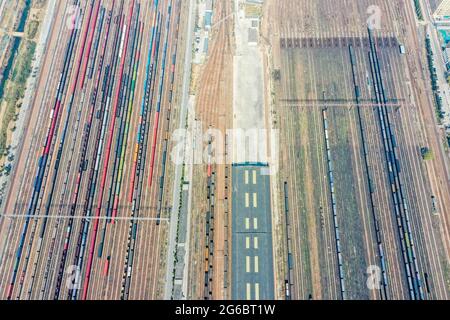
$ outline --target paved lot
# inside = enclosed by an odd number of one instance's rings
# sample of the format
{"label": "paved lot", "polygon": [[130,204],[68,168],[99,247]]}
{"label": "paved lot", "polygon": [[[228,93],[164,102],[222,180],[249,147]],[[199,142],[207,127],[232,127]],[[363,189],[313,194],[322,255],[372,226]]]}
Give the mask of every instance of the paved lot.
{"label": "paved lot", "polygon": [[270,176],[260,175],[264,165],[243,164],[233,165],[233,226],[232,271],[232,299],[238,299],[257,300],[274,299],[273,263],[271,213],[270,202]]}

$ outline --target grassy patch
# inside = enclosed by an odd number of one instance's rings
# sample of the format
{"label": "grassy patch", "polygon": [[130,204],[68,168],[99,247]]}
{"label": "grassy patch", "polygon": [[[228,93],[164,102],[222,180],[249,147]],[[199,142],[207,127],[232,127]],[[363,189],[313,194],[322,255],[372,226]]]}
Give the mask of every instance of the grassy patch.
{"label": "grassy patch", "polygon": [[33,20],[31,20],[26,29],[26,34],[29,39],[34,39],[37,33],[39,26],[39,21]]}
{"label": "grassy patch", "polygon": [[425,147],[421,149],[421,152],[423,160],[427,161],[435,159],[434,158],[434,153],[428,148]]}
{"label": "grassy patch", "polygon": [[24,41],[21,45],[12,73],[12,77],[8,82],[7,88],[2,102],[5,107],[0,130],[0,157],[3,157],[7,149],[7,143],[8,131],[11,121],[14,120],[17,108],[21,107],[21,101],[24,97],[27,79],[31,73],[32,67],[32,60],[37,45],[31,41]]}

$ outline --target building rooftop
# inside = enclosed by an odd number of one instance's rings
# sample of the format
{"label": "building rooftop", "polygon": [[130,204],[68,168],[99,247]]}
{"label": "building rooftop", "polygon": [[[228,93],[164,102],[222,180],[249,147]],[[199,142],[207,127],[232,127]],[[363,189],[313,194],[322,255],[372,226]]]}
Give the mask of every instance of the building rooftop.
{"label": "building rooftop", "polygon": [[257,44],[258,42],[258,30],[255,28],[249,28],[248,31],[248,43],[251,44]]}
{"label": "building rooftop", "polygon": [[208,11],[212,11],[213,7],[213,1],[211,0],[206,0],[205,4],[206,2],[205,10]]}
{"label": "building rooftop", "polygon": [[434,18],[437,20],[441,20],[445,19],[446,20],[450,20],[450,0],[443,0],[440,4],[436,10],[434,14]]}

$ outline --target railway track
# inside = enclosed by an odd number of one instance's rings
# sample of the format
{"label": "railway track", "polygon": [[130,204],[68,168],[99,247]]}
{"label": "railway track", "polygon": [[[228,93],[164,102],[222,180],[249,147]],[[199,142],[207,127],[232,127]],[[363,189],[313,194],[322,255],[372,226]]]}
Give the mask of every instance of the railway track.
{"label": "railway track", "polygon": [[[175,69],[180,25],[180,1],[163,1],[155,0],[151,3],[127,0],[79,1],[70,3],[80,9],[79,26],[54,32],[52,39],[66,39],[55,51],[60,68],[56,90],[46,85],[45,97],[46,101],[53,95],[53,105],[46,127],[36,128],[35,140],[44,142],[38,160],[29,153],[23,162],[30,164],[26,170],[36,170],[34,185],[30,189],[30,174],[25,175],[17,187],[20,193],[9,198],[8,208],[14,207],[6,231],[14,238],[4,245],[5,253],[15,251],[15,261],[5,261],[0,268],[9,272],[9,286],[1,289],[7,299],[88,299],[94,296],[120,298],[121,278],[126,279],[127,297],[138,289],[131,286],[132,267],[123,276],[117,276],[118,261],[126,257],[130,268],[135,254],[139,254],[136,268],[141,269],[144,263],[154,275],[161,268],[158,254],[166,240],[160,233],[167,227],[163,222],[164,180],[170,169],[167,162],[172,104],[175,92],[174,83],[178,76]],[[152,168],[141,162],[134,173],[132,155],[135,149],[133,133],[139,133],[141,127],[145,127],[139,151],[143,159],[147,158]],[[156,245],[150,252],[146,243],[137,238],[138,223],[156,239]],[[133,106],[139,98],[147,110],[144,120]],[[153,227],[144,221],[131,219],[140,215],[132,213],[140,210],[143,218],[154,218]],[[153,296],[156,291],[139,291],[139,295]],[[127,245],[126,234],[131,234],[135,244]],[[122,218],[129,219],[131,227],[125,229]],[[160,182],[159,186],[150,183],[157,174]],[[129,206],[123,203],[131,193],[133,198]],[[127,184],[132,176],[138,176],[137,183]],[[157,199],[147,197],[150,187],[152,194],[158,193]],[[143,18],[151,13],[153,25]],[[18,202],[28,198],[28,204],[26,208]],[[158,281],[154,276],[150,286],[158,286]],[[148,54],[147,67],[140,59]],[[43,101],[35,101],[35,108],[41,108]],[[144,192],[144,179],[148,179],[149,183]],[[59,70],[55,65],[52,75]]]}

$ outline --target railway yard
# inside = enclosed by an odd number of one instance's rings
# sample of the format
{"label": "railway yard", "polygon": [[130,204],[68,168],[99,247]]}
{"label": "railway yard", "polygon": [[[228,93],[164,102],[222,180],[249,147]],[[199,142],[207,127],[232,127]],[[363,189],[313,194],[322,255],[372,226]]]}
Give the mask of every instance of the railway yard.
{"label": "railway yard", "polygon": [[57,2],[57,11],[46,56],[23,145],[1,222],[2,232],[1,267],[2,299],[137,299],[161,299],[160,280],[164,271],[161,266],[168,226],[168,205],[172,195],[164,190],[172,182],[170,176],[171,169],[167,163],[168,133],[177,116],[173,98],[179,82],[175,77],[175,70],[183,64],[177,57],[182,5],[181,1],[160,1],[144,2],[143,1],[91,1]]}
{"label": "railway yard", "polygon": [[[429,146],[440,153],[440,138],[429,134],[428,128],[434,125],[433,107],[424,94],[428,85],[420,63],[422,50],[415,49],[422,44],[418,39],[414,13],[404,1],[340,1],[332,6],[330,1],[273,2],[269,10],[278,13],[269,17],[269,42],[273,60],[274,111],[281,130],[281,144],[287,146],[280,155],[279,198],[284,199],[286,251],[285,276],[293,299],[449,299],[448,211],[449,192],[447,175],[438,159],[425,163],[421,158],[420,147]],[[381,11],[381,28],[368,29],[366,11],[373,4]],[[376,275],[376,286],[369,286],[368,276]],[[401,44],[408,48],[406,54],[401,54]],[[440,200],[433,204],[435,196]]]}
{"label": "railway yard", "polygon": [[[3,184],[0,205],[0,300],[133,300],[188,299],[375,300],[450,300],[450,183],[448,146],[437,126],[425,49],[426,29],[417,20],[413,2],[377,0],[29,0],[0,0],[0,20],[19,3],[31,7],[31,14],[19,15],[17,30],[0,30],[1,38],[36,42],[22,109],[18,110],[4,161],[12,163],[7,175],[0,177]],[[19,65],[20,58],[1,53],[2,78]],[[251,135],[239,142],[237,132],[265,132],[253,140]],[[32,38],[29,24],[36,23]],[[433,155],[424,158],[424,149]]]}

